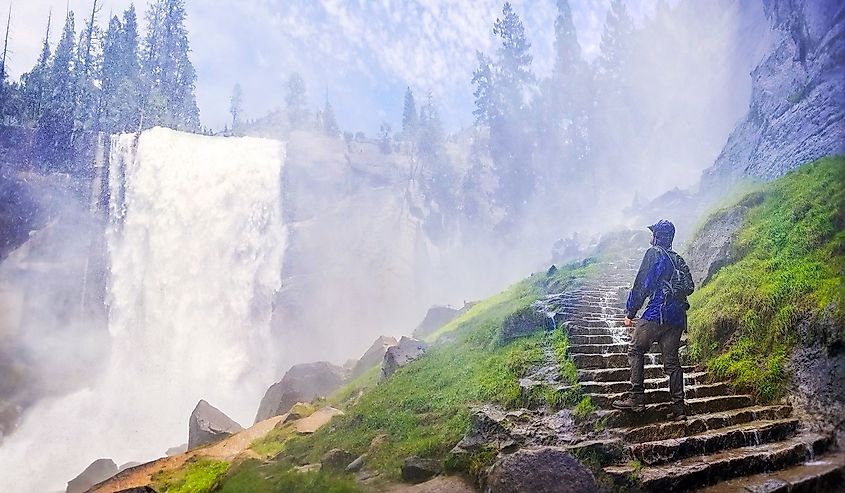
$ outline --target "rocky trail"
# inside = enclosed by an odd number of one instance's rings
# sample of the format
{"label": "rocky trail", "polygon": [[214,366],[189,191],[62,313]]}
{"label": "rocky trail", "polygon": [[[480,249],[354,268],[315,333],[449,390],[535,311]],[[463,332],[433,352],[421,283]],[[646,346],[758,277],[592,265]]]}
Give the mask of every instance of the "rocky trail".
{"label": "rocky trail", "polygon": [[[715,484],[703,491],[714,492],[777,491],[824,491],[842,487],[845,476],[845,454],[830,452],[833,438],[805,430],[805,418],[796,415],[791,406],[781,404],[759,405],[751,396],[734,393],[730,386],[693,366],[684,366],[684,384],[688,419],[684,422],[667,422],[669,410],[668,378],[663,373],[659,346],[654,345],[646,361],[646,410],[640,413],[614,410],[610,403],[628,391],[629,368],[627,359],[628,329],[624,327],[624,296],[636,273],[636,262],[609,263],[598,278],[576,290],[547,297],[545,305],[554,307],[555,319],[566,328],[570,342],[569,352],[578,370],[578,378],[582,391],[598,408],[595,415],[605,437],[569,447],[610,451],[622,449],[623,453],[598,454],[605,472],[619,486],[634,486],[632,478],[637,476],[641,490],[657,492],[693,490]],[[721,481],[743,476],[748,478],[716,484]]]}

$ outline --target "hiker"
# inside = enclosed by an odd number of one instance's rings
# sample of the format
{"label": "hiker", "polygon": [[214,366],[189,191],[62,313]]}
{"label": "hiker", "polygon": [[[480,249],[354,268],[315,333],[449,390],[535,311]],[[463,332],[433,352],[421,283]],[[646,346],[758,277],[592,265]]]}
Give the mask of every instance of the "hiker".
{"label": "hiker", "polygon": [[623,324],[630,328],[637,313],[647,298],[649,300],[641,319],[634,328],[628,354],[628,358],[631,369],[631,390],[627,399],[612,402],[614,408],[639,412],[645,410],[644,377],[644,356],[655,341],[659,342],[663,358],[664,371],[669,378],[669,391],[672,403],[670,419],[674,421],[686,420],[684,401],[683,376],[678,354],[681,336],[687,325],[688,296],[692,293],[694,286],[688,267],[682,257],[672,250],[675,228],[670,221],[663,219],[648,227],[652,232],[651,247],[646,252],[627,300],[626,306],[627,314]]}

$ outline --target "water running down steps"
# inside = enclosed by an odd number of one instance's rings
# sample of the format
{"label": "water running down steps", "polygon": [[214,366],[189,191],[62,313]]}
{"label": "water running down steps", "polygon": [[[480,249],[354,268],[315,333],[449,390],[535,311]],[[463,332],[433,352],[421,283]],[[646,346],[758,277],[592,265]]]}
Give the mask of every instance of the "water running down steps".
{"label": "water running down steps", "polygon": [[[651,361],[646,360],[646,410],[641,413],[613,410],[610,403],[629,389],[630,372],[627,360],[628,329],[623,326],[625,293],[636,274],[637,261],[606,262],[600,275],[583,286],[567,292],[548,296],[543,303],[545,313],[554,312],[556,321],[568,332],[570,343],[569,353],[575,363],[582,391],[599,408],[595,417],[607,426],[602,439],[568,445],[575,452],[586,449],[623,450],[622,456],[605,455],[609,463],[602,464],[604,472],[620,487],[650,492],[689,491],[719,483],[706,491],[714,493],[746,492],[755,485],[773,481],[804,491],[835,491],[845,476],[845,455],[833,452],[818,458],[831,447],[833,438],[807,431],[788,404],[757,405],[751,396],[735,394],[726,382],[716,381],[706,372],[692,366],[684,366],[685,393],[688,419],[684,422],[669,422],[670,402],[667,377],[663,373],[657,344],[652,347]],[[749,477],[727,482],[718,482],[742,476]]]}

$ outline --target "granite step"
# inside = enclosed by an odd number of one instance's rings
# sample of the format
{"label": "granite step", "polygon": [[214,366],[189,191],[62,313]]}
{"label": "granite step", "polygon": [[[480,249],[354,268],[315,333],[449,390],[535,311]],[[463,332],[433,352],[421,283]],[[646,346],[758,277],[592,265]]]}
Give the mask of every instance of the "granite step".
{"label": "granite step", "polygon": [[[684,395],[686,400],[708,397],[725,396],[732,395],[732,390],[726,383],[720,382],[720,383],[697,385],[690,385],[684,389]],[[615,400],[624,398],[628,394],[625,392],[607,394],[599,393],[588,393],[594,404],[601,408],[612,409],[611,403]],[[646,404],[669,403],[671,399],[668,388],[647,389],[644,394]]]}
{"label": "granite step", "polygon": [[831,441],[829,437],[808,432],[783,441],[755,446],[749,446],[721,451],[713,454],[691,457],[662,465],[646,466],[639,470],[630,465],[606,466],[603,471],[613,479],[617,487],[626,490],[636,488],[644,492],[665,492],[684,491],[713,484],[727,479],[770,471],[775,471],[810,460],[824,452],[830,445]]}
{"label": "granite step", "polygon": [[[671,404],[664,402],[653,404],[647,404],[644,411],[638,412],[617,410],[603,411],[598,411],[599,418],[606,418],[607,426],[613,428],[638,426],[665,421],[671,413]],[[712,413],[753,406],[753,398],[748,395],[729,395],[725,396],[705,397],[685,400],[687,417],[702,414]]]}
{"label": "granite step", "polygon": [[[582,392],[589,394],[602,394],[621,393],[629,391],[631,386],[629,380],[608,382],[584,381],[580,382]],[[690,373],[684,373],[684,381],[685,385],[700,385],[706,383],[706,372],[692,372]],[[663,377],[644,379],[645,389],[668,388],[668,377]]]}
{"label": "granite step", "polygon": [[[612,354],[572,354],[571,357],[577,369],[608,369],[621,368],[629,370],[628,361],[628,357],[626,353],[616,353]],[[662,356],[658,353],[647,353],[645,356],[645,364],[650,366],[655,365],[662,365]]]}
{"label": "granite step", "polygon": [[750,446],[759,446],[763,444],[780,441],[795,435],[799,423],[799,419],[791,418],[776,420],[760,420],[705,432],[691,436],[639,443],[628,446],[627,451],[634,457],[644,464],[651,465],[663,464],[698,455],[712,454],[719,451]]}
{"label": "granite step", "polygon": [[[630,382],[630,369],[626,363],[625,367],[611,368],[587,369],[581,369],[577,371],[578,381],[605,382]],[[665,374],[662,365],[652,365],[646,364],[644,367],[644,378],[647,379],[659,378]],[[695,370],[695,366],[682,366],[684,373],[693,373]]]}
{"label": "granite step", "polygon": [[660,422],[641,426],[610,430],[629,444],[691,436],[709,431],[752,422],[758,420],[776,420],[788,418],[792,415],[792,407],[787,405],[770,405],[768,406],[756,406],[691,416],[685,421]]}
{"label": "granite step", "polygon": [[695,493],[837,493],[845,491],[845,450],[826,454],[812,461],[806,462],[777,471],[772,471],[730,480],[696,490]]}

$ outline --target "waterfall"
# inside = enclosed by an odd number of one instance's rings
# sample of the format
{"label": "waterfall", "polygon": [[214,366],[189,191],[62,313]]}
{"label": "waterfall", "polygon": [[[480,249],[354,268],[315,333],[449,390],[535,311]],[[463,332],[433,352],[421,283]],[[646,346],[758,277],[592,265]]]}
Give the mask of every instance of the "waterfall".
{"label": "waterfall", "polygon": [[0,491],[38,492],[64,490],[65,484],[95,459],[106,456],[118,463],[149,460],[162,456],[167,448],[187,441],[188,418],[197,401],[203,397],[241,423],[249,424],[267,384],[275,380],[275,363],[283,349],[269,337],[273,296],[281,286],[281,270],[286,238],[281,205],[281,175],[284,158],[284,144],[265,139],[205,137],[155,127],[139,135],[113,136],[109,169],[109,225],[107,236],[110,264],[108,303],[111,348],[107,367],[92,386],[72,394],[39,402],[27,413],[19,428],[0,447]]}

